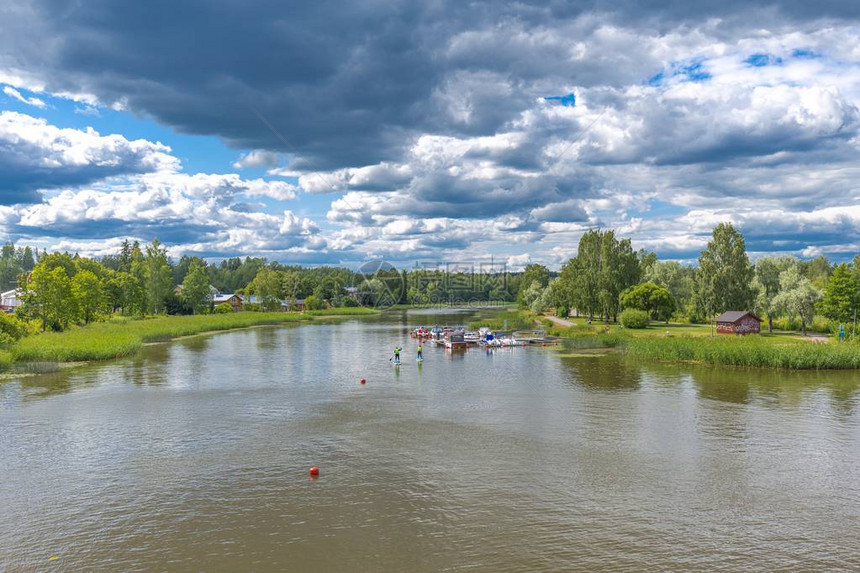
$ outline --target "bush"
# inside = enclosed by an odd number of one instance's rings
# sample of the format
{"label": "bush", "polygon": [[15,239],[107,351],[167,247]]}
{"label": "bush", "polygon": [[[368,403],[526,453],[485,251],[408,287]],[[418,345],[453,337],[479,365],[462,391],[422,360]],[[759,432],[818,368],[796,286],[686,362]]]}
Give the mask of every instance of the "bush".
{"label": "bush", "polygon": [[619,316],[619,321],[624,327],[632,329],[643,329],[648,327],[650,323],[650,314],[646,311],[629,308],[621,312]]}
{"label": "bush", "polygon": [[213,313],[218,314],[225,314],[233,312],[233,308],[229,303],[225,302],[218,305],[214,308]]}
{"label": "bush", "polygon": [[18,340],[29,333],[28,324],[22,320],[11,314],[4,313],[0,313],[0,344],[7,344]]}
{"label": "bush", "polygon": [[319,298],[314,295],[309,295],[305,300],[305,308],[308,310],[322,310],[326,308],[326,304],[325,301]]}

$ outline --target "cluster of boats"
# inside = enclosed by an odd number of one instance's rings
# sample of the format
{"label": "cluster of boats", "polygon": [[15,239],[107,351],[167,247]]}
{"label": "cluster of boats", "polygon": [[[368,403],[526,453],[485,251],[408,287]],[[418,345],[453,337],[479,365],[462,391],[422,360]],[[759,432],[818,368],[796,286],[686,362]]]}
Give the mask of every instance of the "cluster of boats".
{"label": "cluster of boats", "polygon": [[412,330],[411,335],[420,340],[427,340],[432,344],[450,349],[464,349],[472,345],[492,348],[497,347],[504,347],[525,346],[526,342],[515,338],[512,334],[496,333],[487,327],[483,327],[476,331],[467,331],[463,326],[419,326]]}

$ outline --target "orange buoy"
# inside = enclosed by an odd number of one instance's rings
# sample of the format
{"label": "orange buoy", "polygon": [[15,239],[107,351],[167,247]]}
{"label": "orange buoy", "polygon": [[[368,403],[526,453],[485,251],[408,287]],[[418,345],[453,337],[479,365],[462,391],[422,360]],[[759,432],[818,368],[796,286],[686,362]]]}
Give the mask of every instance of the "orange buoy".
{"label": "orange buoy", "polygon": [[309,475],[312,476],[318,476],[320,472],[319,468],[316,466],[312,466],[309,470]]}
{"label": "orange buoy", "polygon": [[366,379],[362,378],[359,383],[363,385],[366,384]]}

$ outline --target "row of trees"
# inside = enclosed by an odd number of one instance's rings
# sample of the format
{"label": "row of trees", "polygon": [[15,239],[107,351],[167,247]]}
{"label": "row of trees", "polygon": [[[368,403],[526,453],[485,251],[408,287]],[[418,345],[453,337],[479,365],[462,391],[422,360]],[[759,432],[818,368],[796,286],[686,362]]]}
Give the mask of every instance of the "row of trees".
{"label": "row of trees", "polygon": [[618,240],[613,231],[590,230],[581,237],[577,255],[564,266],[559,276],[554,278],[546,267],[531,265],[523,272],[524,286],[517,297],[520,305],[539,313],[555,306],[561,314],[572,308],[592,319],[598,317],[606,321],[616,320],[621,309],[630,308],[646,311],[653,320],[679,319],[705,323],[726,310],[752,310],[768,321],[768,329],[772,331],[775,319],[782,317],[797,324],[805,334],[818,312],[836,324],[854,322],[860,301],[860,255],[851,263],[832,267],[824,256],[804,262],[788,256],[760,258],[754,264],[749,260],[743,235],[729,223],[715,226],[711,239],[698,258],[698,266],[685,266],[673,261],[658,261],[654,253],[633,250],[628,239]]}
{"label": "row of trees", "polygon": [[[185,314],[211,311],[213,290],[256,296],[260,308],[272,311],[301,298],[309,309],[330,306],[416,304],[470,301],[514,301],[539,313],[554,307],[562,314],[573,308],[593,319],[616,320],[623,308],[645,310],[653,320],[680,319],[703,322],[726,310],[752,310],[768,320],[769,329],[779,317],[794,319],[805,332],[817,313],[837,322],[852,322],[860,299],[860,256],[852,263],[832,267],[823,256],[806,262],[789,257],[761,258],[754,265],[747,255],[744,237],[731,224],[719,224],[699,258],[697,267],[657,259],[654,253],[633,250],[630,239],[619,239],[612,230],[591,230],[581,237],[577,253],[557,274],[539,264],[528,265],[523,273],[485,272],[471,268],[422,268],[406,272],[385,264],[356,271],[332,267],[309,268],[271,263],[262,258],[229,258],[212,265],[202,258],[185,256],[174,262],[158,239],[147,245],[125,241],[118,253],[95,260],[65,253],[40,253],[6,244],[0,253],[0,278],[14,271],[23,290],[23,315],[40,319],[43,329],[62,329],[73,323],[87,323],[112,313],[135,315],[164,313]],[[346,286],[355,286],[358,292],[347,292]]]}

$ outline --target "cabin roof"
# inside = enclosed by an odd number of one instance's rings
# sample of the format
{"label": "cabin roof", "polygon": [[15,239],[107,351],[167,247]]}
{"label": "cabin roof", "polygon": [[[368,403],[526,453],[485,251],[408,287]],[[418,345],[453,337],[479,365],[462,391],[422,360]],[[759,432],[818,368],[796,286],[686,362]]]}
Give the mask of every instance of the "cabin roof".
{"label": "cabin roof", "polygon": [[716,322],[726,322],[733,323],[748,315],[762,323],[762,320],[751,312],[747,311],[727,311],[722,314],[716,318]]}

